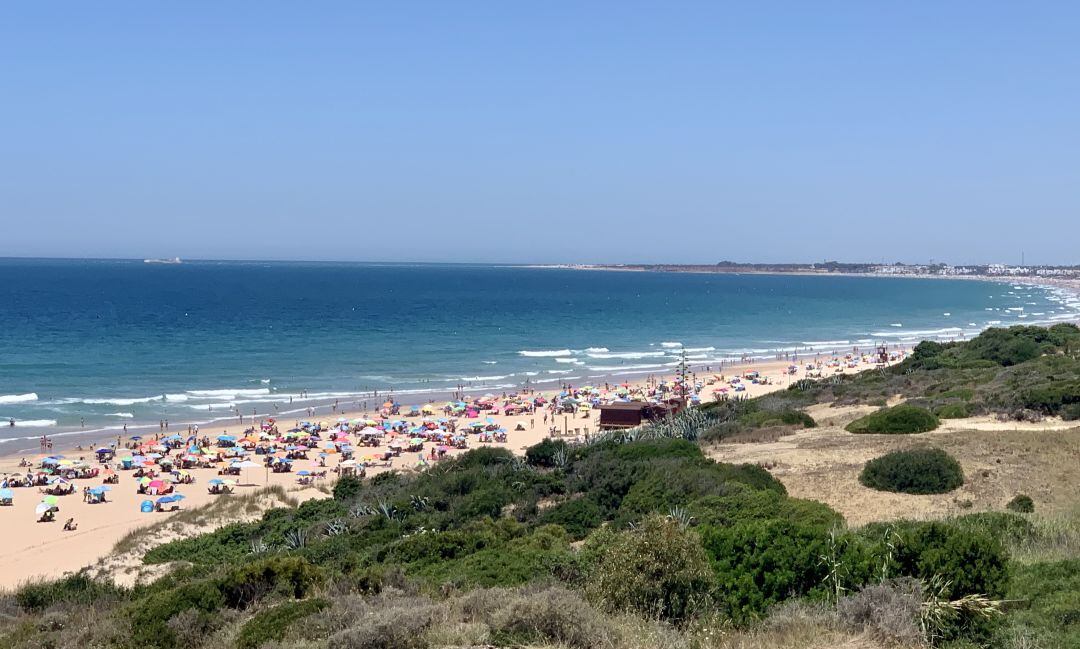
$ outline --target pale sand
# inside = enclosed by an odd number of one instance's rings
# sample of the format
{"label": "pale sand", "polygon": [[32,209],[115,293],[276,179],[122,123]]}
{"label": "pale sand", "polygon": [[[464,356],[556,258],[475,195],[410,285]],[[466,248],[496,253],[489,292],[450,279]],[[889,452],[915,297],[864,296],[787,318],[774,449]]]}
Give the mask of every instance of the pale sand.
{"label": "pale sand", "polygon": [[[120,471],[120,483],[112,486],[107,503],[92,505],[82,502],[81,491],[84,486],[96,486],[101,480],[78,480],[76,493],[62,498],[54,523],[37,523],[34,509],[41,499],[37,488],[15,488],[14,507],[0,507],[0,524],[3,528],[3,541],[0,545],[0,588],[12,588],[28,580],[41,577],[56,577],[96,563],[111,553],[116,542],[135,529],[168,519],[170,513],[140,514],[139,502],[153,497],[137,494],[135,482],[130,473]],[[518,454],[548,436],[542,413],[530,416],[494,415],[494,419],[509,431],[508,443],[491,445],[505,447]],[[801,364],[797,376],[786,375],[789,362],[781,360],[755,363],[749,366],[731,365],[724,368],[723,375],[729,378],[751,367],[775,383],[769,385],[749,384],[741,395],[752,397],[785,388],[794,380],[805,377]],[[295,474],[273,474],[259,468],[245,470],[237,494],[250,493],[268,485],[282,485],[289,489],[299,489]],[[213,469],[192,470],[197,480],[193,485],[178,485],[177,491],[187,498],[181,503],[184,509],[200,507],[221,496],[207,494],[207,482],[217,474]],[[571,438],[577,429],[582,436],[586,428],[593,434],[598,430],[598,410],[587,418],[556,416],[553,423],[561,429],[567,427]],[[403,454],[388,468],[369,468],[368,476],[391,468],[412,470],[417,458],[416,454]],[[199,435],[242,434],[249,425],[236,425],[202,428]],[[0,474],[19,473],[18,457],[0,458]],[[317,468],[314,453],[311,461],[295,463],[294,471]],[[73,516],[79,528],[73,532],[63,532],[63,521]],[[358,411],[313,418],[331,422],[338,416],[358,417]],[[70,458],[91,454],[74,450],[57,451]],[[702,393],[702,400],[711,400],[713,387],[707,385]],[[515,423],[525,422],[526,431],[514,431]],[[308,488],[301,499],[317,494],[316,490]],[[334,473],[330,477],[319,486],[328,490]],[[331,455],[326,469],[332,469],[337,460]],[[869,366],[863,365],[856,369],[844,369],[844,373],[853,373]],[[287,429],[293,421],[282,419],[278,422]],[[355,455],[364,457],[366,449],[360,447]],[[26,457],[36,465],[41,456]],[[480,445],[471,439],[472,449]],[[170,430],[183,434],[186,430]]]}

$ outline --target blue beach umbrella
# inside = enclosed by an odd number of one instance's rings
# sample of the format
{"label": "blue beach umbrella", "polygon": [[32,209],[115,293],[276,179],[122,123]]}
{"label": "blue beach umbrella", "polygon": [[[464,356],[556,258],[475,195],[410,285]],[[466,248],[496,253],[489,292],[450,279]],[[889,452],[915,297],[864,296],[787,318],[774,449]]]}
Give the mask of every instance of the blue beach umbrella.
{"label": "blue beach umbrella", "polygon": [[0,499],[13,499],[14,493],[12,489],[5,488],[0,490]]}

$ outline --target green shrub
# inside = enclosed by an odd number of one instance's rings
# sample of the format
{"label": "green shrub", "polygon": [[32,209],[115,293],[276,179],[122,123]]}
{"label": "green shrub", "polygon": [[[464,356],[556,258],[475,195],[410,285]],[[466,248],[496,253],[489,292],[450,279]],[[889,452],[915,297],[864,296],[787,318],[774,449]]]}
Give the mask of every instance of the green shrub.
{"label": "green shrub", "polygon": [[911,434],[931,431],[937,428],[940,423],[937,417],[925,409],[909,405],[899,405],[892,408],[883,409],[855,420],[846,427],[847,431],[854,433]]}
{"label": "green shrub", "polygon": [[353,475],[346,475],[340,477],[333,487],[333,498],[338,501],[350,501],[354,499],[359,495],[363,488],[363,481],[359,478]]}
{"label": "green shrub", "polygon": [[1020,493],[1007,503],[1006,508],[1011,511],[1019,513],[1033,513],[1035,509],[1033,500],[1028,496]]}
{"label": "green shrub", "polygon": [[568,456],[568,447],[565,441],[561,440],[555,440],[551,438],[545,438],[543,441],[526,449],[525,457],[528,463],[535,466],[550,468],[557,466],[556,459],[560,456]]}
{"label": "green shrub", "polygon": [[237,636],[236,645],[237,649],[256,649],[266,642],[282,640],[289,627],[298,621],[322,610],[331,604],[328,600],[319,598],[306,600],[286,602],[259,612],[247,621],[241,628]]}
{"label": "green shrub", "polygon": [[225,599],[217,586],[212,580],[204,579],[150,594],[146,597],[135,602],[129,609],[131,636],[136,645],[169,649],[178,645],[177,632],[167,623],[174,617],[186,611],[192,611],[197,615],[204,618],[215,613],[225,605]]}
{"label": "green shrub", "polygon": [[284,597],[299,599],[304,597],[312,586],[322,582],[322,574],[320,570],[302,557],[277,555],[234,568],[218,581],[218,587],[227,606],[234,608],[244,608],[271,593]]}
{"label": "green shrub", "polygon": [[598,505],[588,497],[580,497],[562,503],[543,512],[539,517],[538,521],[543,524],[554,524],[563,526],[571,536],[576,539],[584,538],[589,532],[598,527],[603,521],[603,513]]}
{"label": "green shrub", "polygon": [[438,585],[449,584],[464,588],[520,585],[550,575],[554,566],[563,564],[570,555],[569,541],[566,532],[560,527],[552,525],[539,528],[530,533],[452,560],[419,562],[409,568],[411,574],[431,584]]}
{"label": "green shrub", "polygon": [[815,420],[808,414],[802,411],[793,410],[771,411],[760,410],[739,417],[739,423],[752,428],[757,428],[769,426],[800,426],[804,428],[813,428],[817,425]]}
{"label": "green shrub", "polygon": [[981,512],[966,515],[951,519],[950,523],[957,528],[970,530],[990,536],[1005,545],[1013,545],[1029,541],[1037,535],[1036,526],[1027,518],[1016,514],[1001,512]]}
{"label": "green shrub", "polygon": [[30,612],[39,611],[61,602],[83,604],[99,602],[104,598],[115,598],[123,595],[124,591],[110,582],[97,581],[79,573],[53,581],[34,582],[22,586],[15,592],[15,602],[24,610]]}
{"label": "green shrub", "polygon": [[859,477],[860,481],[863,485],[877,490],[911,494],[937,494],[949,492],[964,484],[963,472],[958,462],[941,449],[913,449],[893,452],[867,462]]}
{"label": "green shrub", "polygon": [[827,505],[818,501],[793,498],[768,490],[754,490],[743,488],[734,490],[723,496],[708,496],[692,501],[684,507],[701,527],[722,527],[744,522],[775,520],[782,520],[808,526],[814,526],[827,530],[843,523],[843,517]]}
{"label": "green shrub", "polygon": [[[759,618],[771,606],[787,599],[824,591],[828,570],[821,558],[830,555],[829,532],[816,525],[806,525],[780,520],[742,522],[728,527],[702,528],[702,540],[716,574],[718,602],[729,617],[739,624]],[[838,550],[843,555],[844,547]],[[861,583],[861,577],[854,583]]]}
{"label": "green shrub", "polygon": [[632,611],[645,616],[674,620],[684,619],[706,606],[715,585],[706,554],[696,533],[682,528],[677,522],[662,516],[650,516],[634,529],[619,533],[612,539],[605,537],[605,547],[599,548],[594,565],[590,566],[586,590],[589,597],[597,605],[616,611]]}
{"label": "green shrub", "polygon": [[1071,649],[1080,646],[1080,558],[1061,561],[1016,565],[1007,596],[1009,602],[1008,621],[1011,628],[1003,630],[1005,636],[1010,630],[1037,637],[1040,646],[1046,649]]}
{"label": "green shrub", "polygon": [[934,414],[940,419],[961,419],[971,416],[971,407],[966,403],[950,403],[939,406],[934,410]]}
{"label": "green shrub", "polygon": [[984,531],[975,524],[966,525],[943,521],[924,522],[898,521],[891,523],[876,523],[868,525],[859,530],[859,535],[878,546],[874,553],[878,558],[888,556],[888,576],[910,576],[928,581],[936,576],[950,583],[948,595],[954,599],[974,594],[982,594],[994,599],[1003,597],[1008,581],[1008,556],[999,539],[989,531]]}

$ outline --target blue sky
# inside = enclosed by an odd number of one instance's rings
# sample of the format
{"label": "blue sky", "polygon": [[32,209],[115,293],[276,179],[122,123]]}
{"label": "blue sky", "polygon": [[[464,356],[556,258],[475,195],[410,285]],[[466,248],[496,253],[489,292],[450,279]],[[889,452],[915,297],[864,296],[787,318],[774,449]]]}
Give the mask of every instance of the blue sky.
{"label": "blue sky", "polygon": [[952,2],[534,2],[260,2],[22,2],[0,6],[0,255],[547,262],[896,260],[1015,261],[1080,264],[1080,3]]}

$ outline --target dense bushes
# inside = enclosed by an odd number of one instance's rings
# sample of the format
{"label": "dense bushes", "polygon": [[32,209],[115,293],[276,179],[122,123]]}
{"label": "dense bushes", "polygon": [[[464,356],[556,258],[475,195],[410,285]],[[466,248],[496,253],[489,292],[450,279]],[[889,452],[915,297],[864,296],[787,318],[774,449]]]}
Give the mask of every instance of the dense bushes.
{"label": "dense bushes", "polygon": [[39,611],[59,603],[88,604],[122,596],[125,592],[111,583],[93,580],[80,573],[53,581],[27,583],[15,592],[15,601],[25,611]]}
{"label": "dense bushes", "polygon": [[1008,557],[998,538],[989,532],[980,530],[976,525],[963,526],[941,521],[927,522],[900,521],[892,523],[875,523],[862,528],[857,534],[877,546],[871,553],[875,562],[884,561],[890,576],[911,576],[926,580],[936,577],[950,583],[948,595],[954,598],[981,593],[991,598],[1002,598],[1008,581]]}
{"label": "dense bushes", "polygon": [[256,614],[242,626],[238,634],[236,644],[237,649],[256,649],[265,643],[274,640],[281,640],[291,625],[327,607],[330,603],[321,597],[309,600],[286,602],[261,611]]}
{"label": "dense bushes", "polygon": [[937,417],[925,409],[909,405],[900,405],[890,408],[886,408],[857,419],[846,426],[848,432],[857,433],[910,434],[927,432],[936,429],[940,423]]}
{"label": "dense bushes", "polygon": [[858,479],[863,485],[877,490],[920,495],[945,493],[961,486],[965,482],[962,469],[956,460],[940,449],[913,449],[893,452],[867,462]]}
{"label": "dense bushes", "polygon": [[602,544],[595,564],[589,568],[586,591],[596,605],[616,611],[632,611],[649,618],[657,617],[677,621],[705,608],[713,594],[713,575],[698,535],[668,517],[651,516],[631,530],[593,540],[593,544]]}
{"label": "dense bushes", "polygon": [[[1000,598],[1006,581],[1005,555],[996,539],[1024,533],[1025,518],[1002,513],[977,515],[942,523],[900,523],[845,531],[841,516],[824,504],[788,497],[782,484],[759,466],[720,464],[705,457],[698,446],[681,439],[609,440],[585,446],[542,445],[527,463],[497,448],[473,451],[420,473],[344,483],[332,499],[311,500],[296,508],[271,510],[256,522],[228,526],[206,535],[160,546],[147,555],[147,561],[189,561],[193,564],[137,589],[105,591],[92,583],[70,580],[24,588],[18,596],[24,609],[36,612],[67,601],[82,615],[94,615],[88,604],[107,596],[118,601],[119,640],[108,645],[172,649],[232,643],[246,649],[266,644],[320,641],[333,648],[471,646],[544,643],[575,647],[612,646],[612,622],[594,608],[694,624],[697,614],[725,616],[739,625],[758,619],[772,606],[795,597],[829,601],[880,580],[905,576],[948,581],[950,598],[979,593]],[[895,595],[868,589],[848,601],[850,617],[876,629],[892,623],[873,607]],[[308,599],[323,583],[330,603]],[[592,605],[576,593],[547,585],[558,582],[580,590]],[[759,412],[784,412],[781,399]]]}
{"label": "dense bushes", "polygon": [[535,466],[552,468],[559,464],[558,460],[565,461],[568,451],[568,447],[565,441],[546,438],[538,444],[537,444],[526,449],[526,461],[530,464]]}
{"label": "dense bushes", "polygon": [[950,403],[941,405],[934,409],[934,414],[940,419],[961,419],[971,416],[971,408],[969,404],[960,402],[961,403]]}
{"label": "dense bushes", "polygon": [[168,648],[176,647],[180,639],[174,627],[168,623],[183,612],[193,618],[196,627],[209,626],[213,615],[223,608],[243,609],[271,594],[289,598],[303,598],[311,587],[321,581],[321,573],[317,568],[299,557],[274,556],[229,569],[223,575],[183,582],[171,587],[153,589],[144,597],[133,602],[128,608],[132,638],[141,646]]}
{"label": "dense bushes", "polygon": [[702,532],[703,544],[711,559],[716,576],[718,601],[729,617],[738,622],[745,622],[762,615],[768,607],[788,598],[805,595],[821,588],[829,570],[820,558],[829,554],[829,534],[820,527],[778,520],[744,522],[728,527],[705,528]]}
{"label": "dense bushes", "polygon": [[1007,503],[1006,508],[1011,511],[1019,513],[1033,513],[1035,509],[1033,500],[1028,496],[1020,493]]}
{"label": "dense bushes", "polygon": [[1039,646],[1048,649],[1071,649],[1080,646],[1080,568],[1080,558],[1061,561],[1016,566],[1007,595],[1010,609],[1011,626],[1023,635],[1031,634],[1041,639]]}

